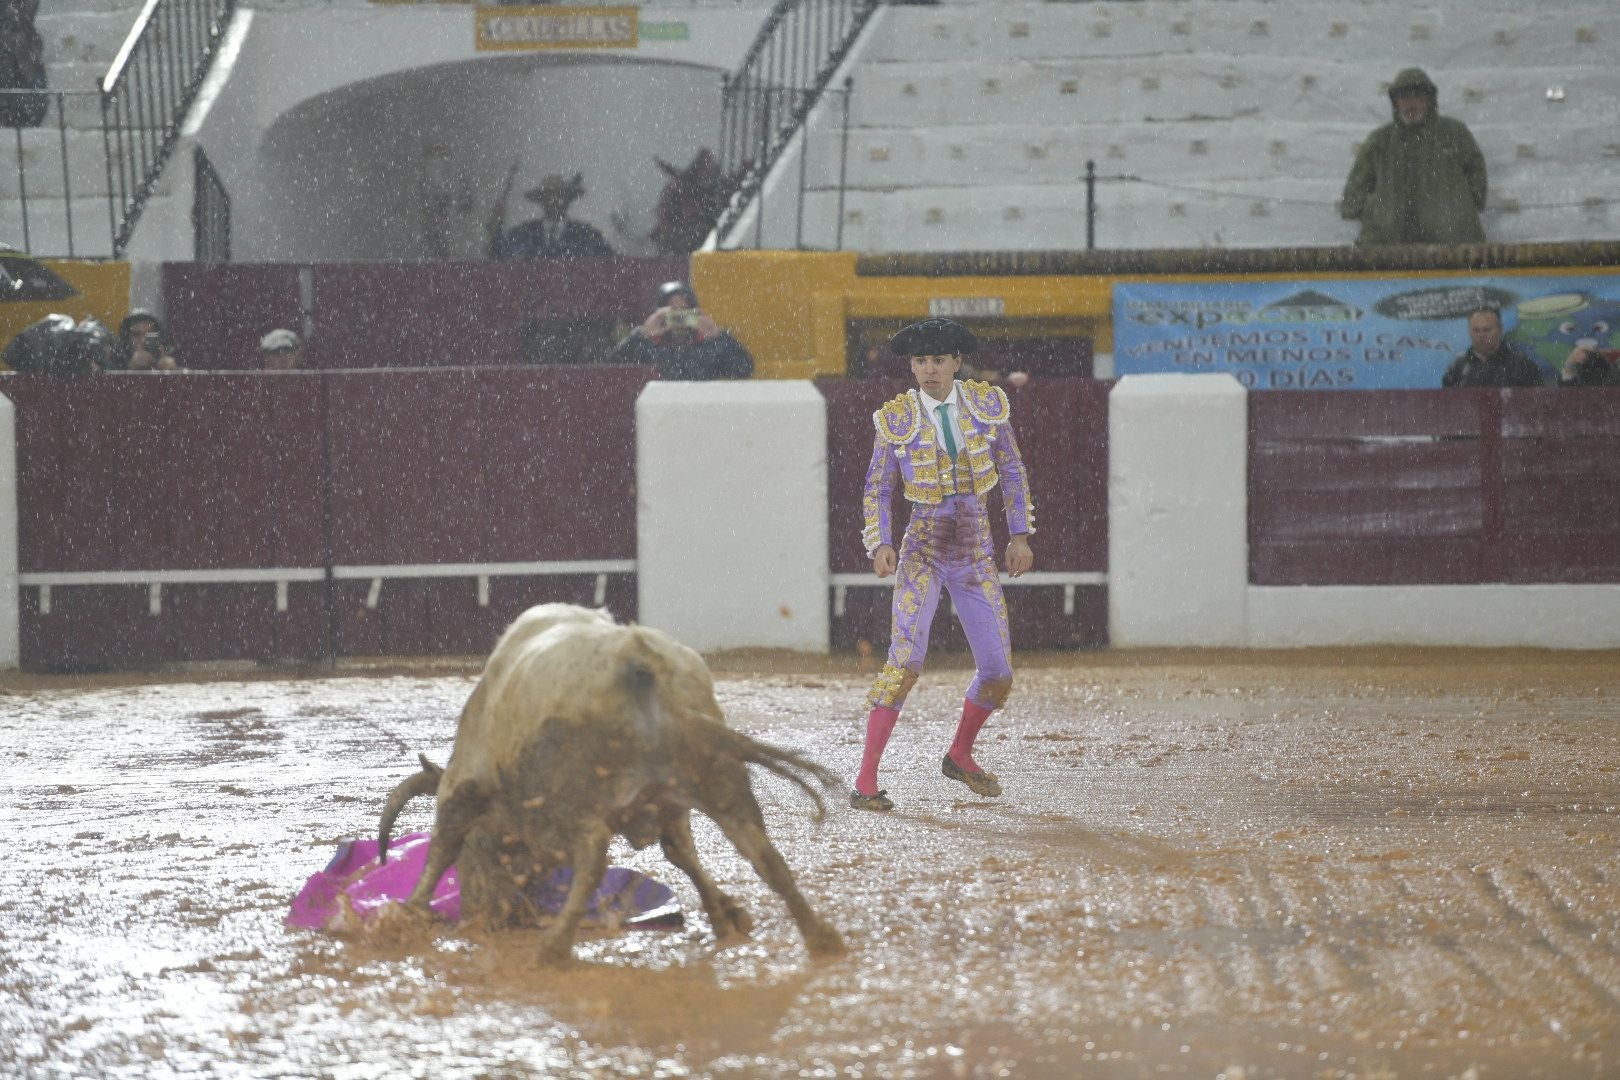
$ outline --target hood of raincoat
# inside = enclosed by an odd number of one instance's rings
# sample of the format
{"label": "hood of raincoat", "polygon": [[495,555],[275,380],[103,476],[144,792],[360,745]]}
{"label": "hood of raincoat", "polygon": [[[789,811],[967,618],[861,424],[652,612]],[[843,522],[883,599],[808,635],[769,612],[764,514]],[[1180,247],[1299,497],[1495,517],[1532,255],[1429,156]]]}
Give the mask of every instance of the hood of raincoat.
{"label": "hood of raincoat", "polygon": [[1437,88],[1422,69],[1414,67],[1400,71],[1389,86],[1388,94],[1394,119],[1399,119],[1395,99],[1401,93],[1416,90],[1426,93],[1430,100],[1430,107],[1424,122],[1433,118],[1438,112],[1438,93]]}

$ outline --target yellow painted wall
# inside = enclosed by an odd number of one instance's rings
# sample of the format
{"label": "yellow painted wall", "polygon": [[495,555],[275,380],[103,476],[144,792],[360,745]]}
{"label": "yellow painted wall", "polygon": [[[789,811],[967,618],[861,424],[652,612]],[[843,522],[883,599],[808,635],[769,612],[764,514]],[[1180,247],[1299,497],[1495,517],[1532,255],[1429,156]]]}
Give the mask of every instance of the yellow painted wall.
{"label": "yellow painted wall", "polygon": [[130,295],[130,263],[124,262],[59,259],[44,259],[39,261],[63,278],[77,290],[77,295],[62,300],[15,302],[0,301],[0,349],[10,342],[16,333],[49,314],[66,314],[78,320],[92,315],[116,333],[118,323],[128,311]]}
{"label": "yellow painted wall", "polygon": [[[1251,280],[1296,281],[1402,277],[1458,277],[1468,272],[1457,270],[1175,275],[882,276],[858,277],[856,271],[857,255],[851,252],[735,251],[695,253],[692,259],[692,280],[705,308],[747,346],[755,359],[757,378],[806,378],[846,374],[847,323],[852,319],[921,319],[928,316],[930,298],[1001,298],[1008,319],[1058,318],[1074,320],[1089,327],[1096,352],[1112,352],[1111,297],[1115,283],[1182,283]],[[1492,276],[1544,276],[1617,273],[1616,268],[1558,267],[1484,272]]]}

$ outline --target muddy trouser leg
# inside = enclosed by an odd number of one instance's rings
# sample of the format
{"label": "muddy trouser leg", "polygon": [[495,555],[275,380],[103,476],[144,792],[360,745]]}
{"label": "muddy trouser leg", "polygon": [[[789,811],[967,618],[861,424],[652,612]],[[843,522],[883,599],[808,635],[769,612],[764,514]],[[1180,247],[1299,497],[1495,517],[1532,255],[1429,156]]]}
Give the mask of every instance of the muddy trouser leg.
{"label": "muddy trouser leg", "polygon": [[1007,607],[994,560],[988,517],[980,511],[972,530],[974,537],[971,556],[960,565],[952,566],[944,580],[974,658],[976,671],[966,696],[970,700],[987,709],[993,710],[1001,706],[1010,691],[1012,679],[1010,630]]}
{"label": "muddy trouser leg", "polygon": [[928,648],[930,629],[939,601],[941,578],[934,548],[941,525],[934,515],[938,508],[918,506],[914,510],[899,550],[897,576],[892,599],[891,637],[886,663],[869,692],[868,702],[871,707],[900,709],[910,689],[922,671]]}

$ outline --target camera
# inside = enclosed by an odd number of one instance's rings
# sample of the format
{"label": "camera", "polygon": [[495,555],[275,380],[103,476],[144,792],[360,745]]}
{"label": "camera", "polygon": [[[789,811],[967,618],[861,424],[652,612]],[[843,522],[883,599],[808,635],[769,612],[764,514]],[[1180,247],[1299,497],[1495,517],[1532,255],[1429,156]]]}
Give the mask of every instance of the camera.
{"label": "camera", "polygon": [[665,322],[667,327],[671,329],[696,329],[700,318],[700,312],[695,309],[671,309],[666,312]]}
{"label": "camera", "polygon": [[143,337],[143,342],[145,350],[156,355],[161,354],[162,348],[162,338],[159,332],[154,331],[145,333]]}

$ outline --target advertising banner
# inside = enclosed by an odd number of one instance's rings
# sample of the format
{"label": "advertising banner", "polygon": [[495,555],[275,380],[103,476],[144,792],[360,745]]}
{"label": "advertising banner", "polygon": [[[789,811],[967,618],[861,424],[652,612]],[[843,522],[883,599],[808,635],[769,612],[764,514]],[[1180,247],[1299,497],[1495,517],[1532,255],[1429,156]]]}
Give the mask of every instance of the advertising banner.
{"label": "advertising banner", "polygon": [[1115,373],[1228,372],[1253,389],[1357,389],[1438,388],[1447,365],[1468,347],[1467,314],[1476,307],[1493,306],[1501,312],[1507,342],[1536,361],[1550,385],[1578,341],[1603,350],[1620,350],[1620,275],[1558,276],[1492,276],[1114,285],[1112,297]]}

